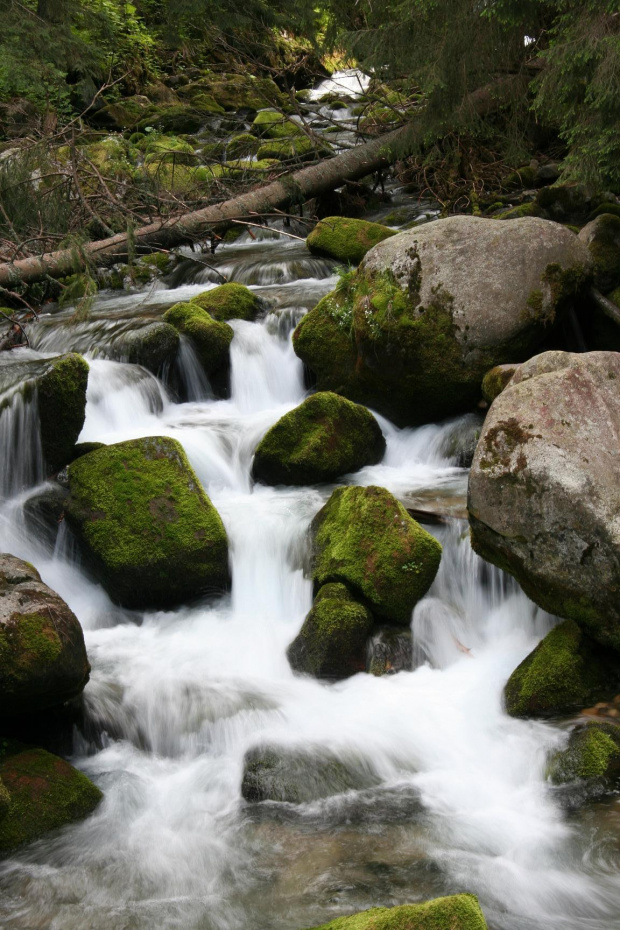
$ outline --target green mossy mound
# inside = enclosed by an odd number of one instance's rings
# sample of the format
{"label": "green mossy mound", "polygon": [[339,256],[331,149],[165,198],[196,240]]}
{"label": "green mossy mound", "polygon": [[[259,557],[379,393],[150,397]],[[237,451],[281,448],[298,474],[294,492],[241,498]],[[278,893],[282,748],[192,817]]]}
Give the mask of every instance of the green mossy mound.
{"label": "green mossy mound", "polygon": [[273,109],[264,109],[257,113],[252,125],[252,130],[255,135],[272,139],[287,139],[294,136],[305,136],[298,123],[290,119],[279,110]]}
{"label": "green mossy mound", "polygon": [[490,404],[505,389],[518,367],[518,365],[505,364],[496,366],[489,370],[484,377],[482,383],[482,394],[485,400]]}
{"label": "green mossy mound", "polygon": [[215,389],[222,393],[226,392],[230,361],[230,346],[234,333],[231,327],[225,323],[217,321],[195,301],[184,303],[179,303],[167,310],[163,317],[164,322],[168,323],[189,339],[197,354],[203,368]]}
{"label": "green mossy mound", "polygon": [[51,360],[48,371],[37,380],[37,386],[42,450],[50,473],[57,471],[68,462],[84,423],[86,400],[86,393],[89,367],[85,360],[77,354],[69,354]]}
{"label": "green mossy mound", "polygon": [[133,128],[142,120],[147,112],[152,109],[152,104],[148,97],[141,95],[134,95],[106,105],[94,114],[93,121],[103,126],[125,130]]}
{"label": "green mossy mound", "polygon": [[397,234],[396,231],[380,224],[357,219],[335,216],[322,219],[312,231],[306,239],[306,245],[313,254],[330,257],[342,262],[350,264],[358,264],[369,250],[378,243]]}
{"label": "green mossy mound", "polygon": [[[248,74],[225,73],[206,77],[192,86],[197,87],[199,82],[207,88],[207,92],[214,98],[218,105],[229,111],[242,109],[257,110],[269,105],[286,105],[286,99],[273,80]],[[191,85],[183,91],[190,91]]]}
{"label": "green mossy mound", "polygon": [[9,554],[1,554],[0,559],[0,716],[6,717],[36,712],[60,705],[80,694],[88,681],[90,669],[80,623],[64,601],[44,583],[32,565]]}
{"label": "green mossy mound", "polygon": [[107,446],[80,458],[69,466],[70,497],[67,503],[66,516],[93,569],[115,601],[131,608],[162,608],[185,602],[201,595],[223,591],[229,584],[227,537],[221,519],[200,485],[179,443],[167,437],[149,437]]}
{"label": "green mossy mound", "polygon": [[[242,159],[252,157],[257,154],[260,144],[258,139],[252,133],[241,133],[232,137],[225,147],[225,152],[228,159]],[[275,156],[265,156],[269,158]]]}
{"label": "green mossy mound", "polygon": [[547,771],[549,779],[557,785],[582,780],[602,788],[615,788],[620,778],[620,728],[617,724],[592,722],[574,729],[571,734],[567,748],[554,754],[550,759]]}
{"label": "green mossy mound", "polygon": [[605,650],[590,640],[574,620],[566,620],[552,630],[510,676],[505,689],[506,711],[514,717],[545,716],[570,712],[615,694],[620,684],[620,657],[614,662],[609,650]]}
{"label": "green mossy mound", "polygon": [[375,908],[347,917],[339,918],[312,930],[487,930],[487,925],[476,897],[467,893],[436,899],[420,904],[406,905],[390,908]]}
{"label": "green mossy mound", "polygon": [[270,801],[297,804],[307,803],[347,791],[368,788],[377,784],[378,780],[375,774],[364,761],[359,759],[343,761],[336,756],[322,749],[312,750],[270,746],[254,747],[246,753],[241,791],[243,798],[250,802]]}
{"label": "green mossy mound", "polygon": [[47,832],[88,816],[102,800],[102,793],[85,775],[60,758],[40,749],[27,747],[15,742],[0,743],[0,777],[9,795],[9,804],[4,818],[0,817],[0,852],[8,852],[39,837]]}
{"label": "green mossy mound", "polygon": [[293,158],[302,159],[314,157],[325,157],[331,153],[331,148],[323,143],[319,144],[303,134],[290,140],[282,139],[269,140],[261,145],[257,153],[259,159],[271,159],[284,160]]}
{"label": "green mossy mound", "polygon": [[266,434],[257,447],[252,470],[254,479],[270,485],[286,484],[302,485],[333,481],[343,475],[380,462],[385,450],[385,440],[376,419],[367,409],[330,392],[322,392],[310,396],[298,407],[283,416]]}
{"label": "green mossy mound", "polygon": [[121,357],[131,363],[141,365],[156,375],[161,374],[164,369],[172,365],[178,353],[180,341],[180,335],[178,330],[167,322],[153,322],[138,330],[130,332],[120,340],[118,350]]}
{"label": "green mossy mound", "polygon": [[594,268],[594,286],[605,294],[611,291],[620,285],[620,216],[609,214],[602,214],[584,227],[579,234],[579,238],[586,243],[592,257]]}
{"label": "green mossy mound", "polygon": [[155,133],[145,137],[139,147],[143,150],[145,164],[159,163],[184,164],[192,165],[196,163],[196,158],[193,146],[185,140],[173,135],[160,135]]}
{"label": "green mossy mound", "polygon": [[149,107],[137,123],[135,127],[139,130],[154,128],[162,133],[173,134],[192,134],[198,132],[211,117],[222,115],[224,111],[217,103],[207,96],[203,96],[192,101],[192,105],[180,104],[163,104]]}
{"label": "green mossy mound", "polygon": [[385,488],[371,487],[346,487],[335,490],[326,504],[313,520],[311,527],[313,542],[313,578],[318,587],[331,582],[341,582],[368,605],[377,619],[400,624],[410,624],[412,609],[428,590],[438,570],[442,550],[437,540],[412,519],[402,505]]}
{"label": "green mossy mound", "polygon": [[366,643],[374,622],[372,615],[363,604],[358,603],[343,584],[331,583],[321,587],[298,635],[288,648],[287,655],[291,666],[295,671],[330,680],[341,680],[366,669]]}
{"label": "green mossy mound", "polygon": [[243,285],[235,283],[227,283],[202,293],[191,299],[191,304],[196,304],[205,311],[215,320],[222,322],[233,319],[239,319],[249,321],[254,321],[262,309],[263,305],[253,291]]}

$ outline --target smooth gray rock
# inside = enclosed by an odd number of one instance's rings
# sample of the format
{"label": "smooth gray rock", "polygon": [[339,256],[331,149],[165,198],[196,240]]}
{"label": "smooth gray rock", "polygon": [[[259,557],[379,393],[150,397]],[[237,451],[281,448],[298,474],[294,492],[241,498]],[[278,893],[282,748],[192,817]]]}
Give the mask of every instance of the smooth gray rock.
{"label": "smooth gray rock", "polygon": [[468,501],[473,548],[483,557],[513,574],[529,597],[549,612],[582,623],[600,643],[620,649],[620,354],[612,352],[571,353],[546,352],[521,365],[506,389],[495,399],[487,417],[471,468]]}

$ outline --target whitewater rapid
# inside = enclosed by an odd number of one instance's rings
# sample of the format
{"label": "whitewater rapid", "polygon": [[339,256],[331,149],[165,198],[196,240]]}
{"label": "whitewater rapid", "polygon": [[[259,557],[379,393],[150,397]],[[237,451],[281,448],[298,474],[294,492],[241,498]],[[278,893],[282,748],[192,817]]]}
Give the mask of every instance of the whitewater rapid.
{"label": "whitewater rapid", "polygon": [[[620,884],[616,802],[573,815],[565,811],[545,781],[546,756],[567,738],[561,726],[511,719],[502,710],[502,689],[510,673],[555,622],[530,603],[513,581],[479,560],[469,546],[466,521],[456,518],[431,528],[445,546],[439,576],[412,616],[416,668],[378,678],[363,673],[333,685],[292,674],[285,653],[311,605],[307,528],[333,488],[267,488],[251,483],[252,451],[269,426],[306,397],[302,366],[292,350],[290,334],[300,316],[333,286],[333,266],[305,264],[292,247],[268,235],[258,246],[247,238],[223,251],[218,267],[254,268],[260,248],[268,278],[252,285],[276,306],[256,323],[233,322],[231,397],[215,400],[188,347],[182,357],[190,400],[177,404],[162,383],[144,369],[105,358],[106,314],[116,309],[118,326],[131,314],[129,298],[104,296],[78,334],[91,366],[83,441],[115,442],[150,434],[178,438],[227,527],[234,584],[228,596],[167,611],[132,612],[118,608],[84,572],[64,523],[52,550],[24,523],[22,506],[40,477],[30,452],[19,455],[0,510],[0,547],[34,563],[47,583],[67,600],[83,625],[93,674],[84,694],[86,726],[75,729],[73,762],[103,788],[105,800],[90,818],[31,845],[0,865],[0,924],[8,930],[172,930],[295,930],[373,905],[390,905],[464,890],[478,894],[491,930],[611,930],[620,918]],[[379,786],[302,805],[246,805],[240,793],[245,751],[262,743],[332,751],[348,764],[372,770]],[[467,475],[450,452],[450,439],[468,420],[401,430],[379,417],[388,445],[383,463],[346,477],[346,483],[382,485],[413,506],[430,501],[463,503]],[[36,443],[28,413],[14,405],[0,437],[7,456],[17,435]],[[145,302],[156,308],[197,293],[206,283],[186,280],[171,291],[155,290]],[[70,329],[47,326],[37,351],[47,353],[74,348]],[[274,285],[272,270],[284,263],[286,282]]]}

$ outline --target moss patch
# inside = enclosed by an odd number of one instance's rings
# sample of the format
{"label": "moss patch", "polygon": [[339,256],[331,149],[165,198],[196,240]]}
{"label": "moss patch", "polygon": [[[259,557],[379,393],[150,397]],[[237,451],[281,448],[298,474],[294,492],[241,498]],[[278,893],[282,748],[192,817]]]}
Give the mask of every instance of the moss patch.
{"label": "moss patch", "polygon": [[312,253],[327,256],[346,263],[358,264],[369,250],[379,242],[397,234],[394,230],[380,224],[357,219],[335,216],[321,220],[306,239],[306,244]]}
{"label": "moss patch", "polygon": [[489,370],[483,378],[481,390],[485,400],[490,404],[505,389],[518,367],[517,365],[498,365]]}
{"label": "moss patch", "polygon": [[256,479],[268,484],[287,484],[300,485],[332,481],[345,474],[359,470],[362,466],[375,464],[381,460],[385,449],[385,441],[377,421],[367,409],[329,392],[322,392],[311,396],[298,407],[281,418],[267,433],[257,447],[253,467],[253,474]]}
{"label": "moss patch", "polygon": [[86,392],[89,368],[85,360],[77,354],[69,354],[52,360],[48,371],[39,379],[37,384],[41,437],[43,452],[50,473],[56,471],[69,461],[71,454],[84,423],[86,400]]}
{"label": "moss patch", "polygon": [[366,642],[374,622],[372,615],[364,605],[356,601],[344,584],[332,583],[321,587],[298,635],[288,648],[287,655],[292,668],[296,671],[331,680],[340,680],[366,669]]}
{"label": "moss patch", "polygon": [[589,702],[614,695],[620,681],[620,659],[614,664],[607,651],[593,644],[573,620],[566,620],[551,631],[511,675],[505,690],[506,709],[509,714],[516,717],[558,714],[586,706]]}
{"label": "moss patch", "polygon": [[70,494],[66,514],[95,570],[114,599],[128,607],[165,607],[211,592],[221,591],[228,586],[228,558],[226,534],[221,519],[200,485],[179,443],[166,437],[150,437],[104,447],[78,459],[69,468]]}
{"label": "moss patch", "polygon": [[254,321],[262,308],[261,302],[254,292],[243,285],[235,283],[228,283],[204,292],[191,299],[191,304],[196,304],[214,319],[221,322],[232,319],[240,319],[248,321]]}
{"label": "moss patch", "polygon": [[613,787],[620,777],[620,727],[614,724],[598,723],[590,723],[572,731],[567,748],[553,755],[548,765],[548,775],[551,781],[558,784],[581,780],[597,783],[604,787]]}
{"label": "moss patch", "polygon": [[407,905],[391,908],[373,908],[367,911],[347,917],[341,917],[313,930],[486,930],[487,926],[476,897],[468,894],[461,894],[432,900],[421,904]]}
{"label": "moss patch", "polygon": [[357,596],[364,600],[378,619],[401,624],[409,624],[413,607],[427,591],[436,574],[441,556],[441,545],[412,518],[404,508],[385,488],[371,486],[338,488],[314,519],[311,527],[314,547],[313,577],[318,586],[333,582],[342,582]]}
{"label": "moss patch", "polygon": [[230,362],[229,351],[234,332],[226,323],[217,321],[195,301],[173,305],[164,315],[163,319],[188,338],[196,351],[205,372],[210,379],[218,378],[225,380],[227,376]]}
{"label": "moss patch", "polygon": [[0,765],[0,776],[10,797],[5,817],[0,819],[0,851],[6,852],[31,841],[49,831],[85,817],[95,809],[102,797],[101,791],[83,774],[61,759],[41,749],[28,748],[16,743],[4,743]]}

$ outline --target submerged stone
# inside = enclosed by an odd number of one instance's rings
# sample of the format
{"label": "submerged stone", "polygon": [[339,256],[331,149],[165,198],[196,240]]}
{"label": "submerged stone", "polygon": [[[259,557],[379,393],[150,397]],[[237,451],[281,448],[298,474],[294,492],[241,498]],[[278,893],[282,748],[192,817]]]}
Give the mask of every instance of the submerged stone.
{"label": "submerged stone", "polygon": [[69,468],[70,495],[66,508],[66,516],[91,566],[114,601],[131,608],[165,608],[207,594],[220,593],[229,586],[227,537],[220,517],[202,488],[179,442],[166,437],[149,437],[106,446],[76,460]]}
{"label": "submerged stone", "polygon": [[364,601],[378,620],[400,624],[410,624],[412,608],[424,596],[435,577],[441,558],[441,545],[409,515],[403,506],[385,488],[371,487],[345,487],[335,490],[326,504],[316,516],[311,525],[313,544],[313,578],[318,586],[334,582],[345,584],[352,593]]}
{"label": "submerged stone", "polygon": [[352,790],[359,790],[377,785],[379,780],[366,761],[360,758],[342,758],[322,748],[302,749],[277,746],[260,746],[246,752],[241,790],[243,798],[250,802],[270,801],[303,804]]}
{"label": "submerged stone", "polygon": [[5,797],[5,816],[0,818],[0,852],[8,852],[43,835],[49,831],[86,817],[93,811],[102,799],[102,793],[85,775],[60,758],[40,749],[24,746],[18,743],[3,741],[0,753],[0,778],[8,795],[8,804]]}
{"label": "submerged stone", "polygon": [[373,616],[366,606],[356,601],[344,584],[330,583],[319,588],[312,608],[305,619],[300,632],[287,649],[287,656],[292,668],[296,671],[329,680],[339,680],[366,670],[366,646],[369,634],[374,624]]}
{"label": "submerged stone", "polygon": [[313,254],[329,257],[348,264],[358,264],[370,249],[383,240],[396,235],[396,231],[380,224],[367,221],[339,216],[331,216],[323,219],[318,223],[306,239],[306,245]]}
{"label": "submerged stone", "polygon": [[346,917],[341,917],[312,930],[487,930],[486,922],[475,895],[461,894],[427,901],[421,904],[403,905],[391,908],[375,908]]}
{"label": "submerged stone", "polygon": [[333,481],[343,475],[380,462],[385,450],[385,440],[376,419],[367,409],[330,392],[320,392],[309,397],[299,406],[282,417],[266,434],[257,446],[252,471],[255,479],[271,485],[283,484],[302,485]]}
{"label": "submerged stone", "polygon": [[6,717],[29,714],[62,704],[80,694],[88,681],[90,670],[80,623],[64,601],[42,581],[36,569],[29,563],[8,554],[1,554],[0,559],[0,716]]}

